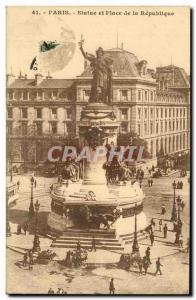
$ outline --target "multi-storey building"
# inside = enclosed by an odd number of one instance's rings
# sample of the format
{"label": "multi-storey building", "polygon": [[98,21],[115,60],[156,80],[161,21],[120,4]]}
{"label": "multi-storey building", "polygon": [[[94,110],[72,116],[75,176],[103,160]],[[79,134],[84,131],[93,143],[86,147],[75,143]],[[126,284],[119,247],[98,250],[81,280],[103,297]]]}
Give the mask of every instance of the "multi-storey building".
{"label": "multi-storey building", "polygon": [[[112,84],[113,94],[111,103],[117,120],[120,124],[119,134],[134,132],[147,141],[149,151],[154,158],[161,149],[166,154],[189,150],[190,120],[190,107],[189,84],[188,76],[183,69],[172,65],[165,67],[159,67],[155,71],[147,67],[147,60],[139,61],[135,55],[121,48],[105,51],[105,55],[109,55],[113,60],[113,80]],[[22,161],[36,163],[46,160],[48,148],[55,144],[66,144],[80,138],[80,124],[82,111],[88,103],[91,86],[92,74],[90,65],[85,61],[83,73],[74,79],[54,79],[50,76],[44,77],[40,74],[36,74],[34,79],[28,79],[26,75],[16,78],[11,74],[7,75],[7,123],[8,155],[14,161]]]}

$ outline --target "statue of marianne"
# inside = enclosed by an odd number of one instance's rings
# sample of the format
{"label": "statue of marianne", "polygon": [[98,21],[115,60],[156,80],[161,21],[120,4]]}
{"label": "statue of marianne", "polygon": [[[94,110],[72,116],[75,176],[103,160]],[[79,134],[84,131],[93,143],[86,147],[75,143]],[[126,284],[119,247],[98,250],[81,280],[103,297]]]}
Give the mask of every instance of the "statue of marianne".
{"label": "statue of marianne", "polygon": [[80,40],[79,45],[82,54],[83,54],[84,58],[90,61],[93,75],[93,79],[92,81],[90,97],[89,101],[91,102],[95,102],[110,103],[112,95],[112,67],[111,67],[113,62],[111,58],[107,57],[104,56],[104,50],[100,47],[98,48],[96,52],[96,56],[93,55],[86,52],[84,52],[83,46],[84,40],[82,36],[81,37],[81,42]]}

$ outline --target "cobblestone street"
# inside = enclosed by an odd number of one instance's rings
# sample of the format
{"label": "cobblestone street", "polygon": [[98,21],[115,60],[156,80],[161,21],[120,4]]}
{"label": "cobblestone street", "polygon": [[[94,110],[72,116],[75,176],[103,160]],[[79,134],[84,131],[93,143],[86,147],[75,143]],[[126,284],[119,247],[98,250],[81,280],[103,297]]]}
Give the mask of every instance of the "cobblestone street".
{"label": "cobblestone street", "polygon": [[[188,293],[189,285],[189,257],[185,249],[187,237],[189,237],[189,204],[188,183],[187,178],[167,177],[158,179],[154,179],[154,183],[152,187],[148,187],[145,179],[141,184],[145,194],[144,205],[144,210],[149,223],[153,217],[156,223],[155,232],[155,242],[153,247],[151,247],[151,259],[152,263],[150,267],[147,275],[139,275],[139,269],[133,269],[126,271],[120,269],[116,269],[116,264],[119,260],[120,256],[120,252],[100,250],[88,253],[87,267],[83,267],[78,269],[69,269],[62,266],[56,261],[52,262],[48,265],[34,265],[33,270],[29,272],[28,267],[23,267],[21,263],[23,256],[23,249],[29,249],[32,247],[33,235],[29,234],[16,235],[16,229],[18,220],[27,217],[30,200],[30,176],[17,176],[13,180],[20,180],[20,197],[16,205],[12,207],[9,211],[12,232],[12,236],[7,238],[7,245],[11,247],[7,251],[7,264],[9,267],[7,274],[8,278],[14,276],[14,280],[8,280],[7,292],[11,291],[17,293],[21,292],[21,282],[23,282],[23,293],[27,293],[31,290],[34,293],[46,293],[51,286],[56,292],[58,288],[63,288],[69,294],[75,293],[82,294],[89,293],[108,294],[109,281],[113,276],[116,290],[116,294],[142,294],[155,293],[160,294],[164,293],[169,294],[184,294]],[[170,221],[173,202],[173,192],[172,183],[175,178],[175,181],[183,180],[184,185],[183,190],[176,190],[176,196],[180,195],[185,203],[185,208],[181,216],[183,223],[184,250],[174,245],[175,234],[172,230],[173,226]],[[39,200],[40,204],[40,215],[50,213],[50,203],[49,188],[52,183],[56,182],[56,178],[46,178],[36,177],[38,187],[34,189],[34,201]],[[163,233],[159,232],[158,222],[161,217],[163,220],[163,224],[167,223],[169,230],[167,239],[163,239]],[[154,276],[156,268],[155,264],[157,257],[161,257],[162,269],[163,275]],[[148,238],[139,242],[141,256],[143,256],[147,247],[151,245]],[[52,241],[46,238],[41,238],[40,241],[42,250],[48,249]],[[65,253],[67,249],[54,249],[57,254],[57,260],[65,258]],[[163,203],[166,208],[166,213],[163,218],[160,213]],[[21,247],[21,251],[17,252],[10,250],[13,247]],[[126,247],[125,252],[131,252],[131,244]],[[27,185],[29,185],[29,192],[27,192]]]}

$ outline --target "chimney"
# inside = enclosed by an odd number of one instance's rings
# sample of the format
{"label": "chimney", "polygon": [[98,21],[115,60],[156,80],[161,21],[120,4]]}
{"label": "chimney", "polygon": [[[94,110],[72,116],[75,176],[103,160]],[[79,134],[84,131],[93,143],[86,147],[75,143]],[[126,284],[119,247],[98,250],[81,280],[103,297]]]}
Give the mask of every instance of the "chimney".
{"label": "chimney", "polygon": [[15,76],[12,74],[7,74],[6,77],[6,82],[7,86],[8,86],[15,81]]}
{"label": "chimney", "polygon": [[40,84],[42,82],[43,78],[44,77],[40,74],[35,74],[35,84],[36,86]]}
{"label": "chimney", "polygon": [[123,42],[122,41],[121,46],[121,50],[124,50],[123,46],[124,47]]}
{"label": "chimney", "polygon": [[50,74],[49,70],[48,72],[48,76],[47,74],[46,79],[51,79],[52,77]]}

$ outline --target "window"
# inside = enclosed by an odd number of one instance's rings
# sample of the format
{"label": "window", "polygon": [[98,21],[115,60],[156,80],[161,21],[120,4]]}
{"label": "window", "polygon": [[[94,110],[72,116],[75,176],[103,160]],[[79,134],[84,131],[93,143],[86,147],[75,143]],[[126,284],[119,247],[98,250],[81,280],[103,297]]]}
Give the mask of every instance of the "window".
{"label": "window", "polygon": [[72,119],[72,114],[71,109],[68,108],[66,111],[67,113],[67,119]]}
{"label": "window", "polygon": [[8,98],[9,100],[13,100],[14,98],[14,92],[13,91],[9,91],[8,94]]}
{"label": "window", "polygon": [[153,118],[153,109],[151,107],[150,112],[151,118]]}
{"label": "window", "polygon": [[41,100],[42,98],[42,92],[43,91],[39,90],[37,92],[37,100]]}
{"label": "window", "polygon": [[58,96],[57,91],[53,90],[52,93],[52,99],[55,100],[57,99],[57,94]]}
{"label": "window", "polygon": [[128,100],[128,90],[121,90],[120,92],[121,100]]}
{"label": "window", "polygon": [[165,130],[167,133],[167,121],[165,121]]}
{"label": "window", "polygon": [[145,101],[149,100],[148,99],[148,91],[145,91]]}
{"label": "window", "polygon": [[167,118],[167,108],[165,108],[165,118]]}
{"label": "window", "polygon": [[22,131],[22,135],[27,135],[27,124],[26,123],[22,123],[22,128],[21,126]]}
{"label": "window", "polygon": [[184,118],[186,114],[186,110],[185,107],[183,112]]}
{"label": "window", "polygon": [[52,108],[51,111],[51,119],[57,119],[57,109],[56,108]]}
{"label": "window", "polygon": [[147,135],[147,123],[144,123],[144,134]]}
{"label": "window", "polygon": [[178,117],[178,108],[176,111],[176,117]]}
{"label": "window", "polygon": [[163,121],[161,121],[161,130],[160,128],[162,134],[163,132]]}
{"label": "window", "polygon": [[90,94],[90,90],[83,90],[83,100],[87,101],[88,99],[89,101]]}
{"label": "window", "polygon": [[139,101],[142,100],[141,97],[141,91],[139,89],[138,94],[138,99]]}
{"label": "window", "polygon": [[126,109],[122,109],[121,112],[121,120],[127,120],[128,118],[128,110]]}
{"label": "window", "polygon": [[185,118],[183,121],[183,128],[185,131]]}
{"label": "window", "polygon": [[151,92],[151,100],[152,102],[154,98],[154,94],[152,90]]}
{"label": "window", "polygon": [[159,123],[157,121],[156,126],[156,132],[158,135],[159,131]]}
{"label": "window", "polygon": [[161,108],[161,118],[163,118],[163,108]]}
{"label": "window", "polygon": [[37,126],[37,135],[42,135],[42,123],[38,122],[40,123],[37,123],[36,128]]}
{"label": "window", "polygon": [[182,109],[180,109],[180,117],[182,117]]}
{"label": "window", "polygon": [[28,93],[25,89],[23,92],[23,100],[28,100]]}
{"label": "window", "polygon": [[127,124],[122,124],[121,127],[121,132],[123,133],[127,133]]}
{"label": "window", "polygon": [[8,108],[7,111],[7,117],[9,118],[13,118],[13,112],[12,108]]}
{"label": "window", "polygon": [[56,123],[51,123],[51,130],[52,134],[56,134],[57,132],[57,123],[55,122]]}
{"label": "window", "polygon": [[175,121],[173,121],[173,131],[175,131]]}
{"label": "window", "polygon": [[37,118],[40,119],[42,118],[42,108],[37,108],[36,110]]}
{"label": "window", "polygon": [[173,108],[173,117],[175,117],[175,108]]}
{"label": "window", "polygon": [[7,125],[7,133],[8,135],[12,135],[13,131],[13,126],[12,122],[9,122]]}
{"label": "window", "polygon": [[145,119],[147,119],[147,108],[145,108],[144,111]]}
{"label": "window", "polygon": [[169,108],[169,117],[171,117],[171,108]]}
{"label": "window", "polygon": [[156,112],[156,117],[159,118],[159,109],[157,107]]}
{"label": "window", "polygon": [[138,108],[138,119],[141,119],[141,110],[142,109]]}
{"label": "window", "polygon": [[178,119],[176,122],[176,130],[178,130]]}
{"label": "window", "polygon": [[171,121],[169,121],[169,131],[173,130],[171,128]]}
{"label": "window", "polygon": [[151,121],[150,126],[150,134],[153,134],[153,123]]}
{"label": "window", "polygon": [[23,108],[21,109],[22,117],[23,119],[27,119],[27,108]]}
{"label": "window", "polygon": [[142,125],[138,124],[138,134],[140,137],[141,133],[141,126]]}

